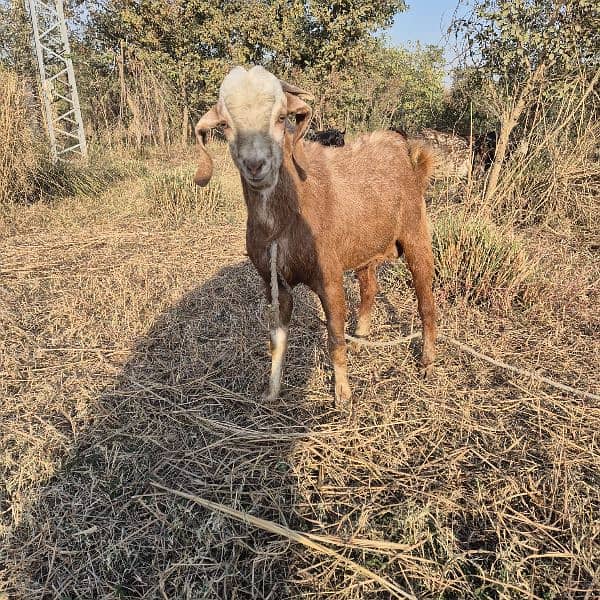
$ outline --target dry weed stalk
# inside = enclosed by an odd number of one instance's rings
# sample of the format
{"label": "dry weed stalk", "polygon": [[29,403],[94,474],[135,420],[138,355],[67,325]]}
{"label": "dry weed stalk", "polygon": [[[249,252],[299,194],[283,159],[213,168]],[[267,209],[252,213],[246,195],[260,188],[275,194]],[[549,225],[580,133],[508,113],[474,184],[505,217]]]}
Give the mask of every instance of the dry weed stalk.
{"label": "dry weed stalk", "polygon": [[[598,217],[599,209],[597,198],[600,191],[600,162],[597,148],[600,129],[598,118],[599,105],[596,89],[600,73],[599,69],[592,78],[586,73],[564,82],[558,92],[555,83],[553,99],[549,100],[547,87],[542,83],[518,134],[519,140],[516,149],[507,161],[498,152],[492,171],[486,179],[483,206],[489,213],[506,222],[531,224],[551,220],[557,217],[567,217],[578,223],[591,226]],[[505,113],[514,104],[505,105],[499,96],[490,93],[497,113],[507,120]],[[516,125],[509,127],[512,132]]]}

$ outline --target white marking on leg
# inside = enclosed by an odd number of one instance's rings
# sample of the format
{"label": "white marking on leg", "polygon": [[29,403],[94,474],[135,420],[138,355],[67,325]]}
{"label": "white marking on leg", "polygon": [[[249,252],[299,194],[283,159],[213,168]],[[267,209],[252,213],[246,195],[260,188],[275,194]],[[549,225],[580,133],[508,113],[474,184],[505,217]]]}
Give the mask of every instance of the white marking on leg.
{"label": "white marking on leg", "polygon": [[282,370],[285,353],[287,348],[288,330],[284,327],[278,327],[271,330],[271,356],[272,360],[271,367],[271,372],[269,386],[269,398],[274,399],[278,396],[280,391]]}
{"label": "white marking on leg", "polygon": [[371,313],[359,316],[355,332],[355,335],[359,337],[366,337],[370,334],[371,322]]}
{"label": "white marking on leg", "polygon": [[336,403],[340,403],[340,408],[347,404],[350,399],[352,394],[347,373],[347,366],[334,365],[335,395]]}

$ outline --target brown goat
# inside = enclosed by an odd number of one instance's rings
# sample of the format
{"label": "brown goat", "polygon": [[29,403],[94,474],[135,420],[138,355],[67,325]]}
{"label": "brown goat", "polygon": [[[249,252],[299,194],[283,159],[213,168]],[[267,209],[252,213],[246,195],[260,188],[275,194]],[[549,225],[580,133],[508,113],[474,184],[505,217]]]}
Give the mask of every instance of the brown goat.
{"label": "brown goat", "polygon": [[[291,287],[303,282],[319,296],[327,319],[329,350],[334,370],[336,399],[343,402],[351,397],[346,364],[344,270],[355,270],[359,281],[361,298],[356,336],[369,335],[372,309],[377,288],[375,268],[382,261],[404,255],[412,274],[424,330],[422,364],[428,371],[433,364],[436,329],[434,300],[432,292],[433,258],[423,195],[433,168],[432,155],[428,149],[393,132],[381,131],[363,136],[341,148],[330,148],[302,140],[310,119],[311,109],[299,96],[309,95],[298,88],[277,80],[260,66],[247,71],[238,67],[224,80],[218,104],[201,119],[196,128],[200,142],[207,130],[219,124],[224,125],[232,156],[240,171],[244,197],[248,212],[246,244],[249,257],[266,283],[267,297],[271,301],[269,248],[275,239],[278,244],[277,265],[280,277]],[[293,298],[284,282],[279,281],[281,326],[271,328],[272,366],[268,397],[273,398],[279,394],[282,363],[287,345],[287,331],[293,309]],[[195,181],[201,185],[208,183],[212,170],[212,161],[201,144],[202,155]],[[295,113],[297,126],[293,132],[285,123],[286,117]]]}

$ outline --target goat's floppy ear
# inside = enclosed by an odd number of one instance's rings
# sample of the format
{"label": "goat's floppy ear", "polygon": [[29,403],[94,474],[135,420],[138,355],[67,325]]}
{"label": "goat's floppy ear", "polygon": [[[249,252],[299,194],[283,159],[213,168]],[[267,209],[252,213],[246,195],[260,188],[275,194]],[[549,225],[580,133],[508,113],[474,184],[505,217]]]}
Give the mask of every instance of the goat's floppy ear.
{"label": "goat's floppy ear", "polygon": [[[294,93],[286,92],[288,114],[295,114],[296,118],[296,127],[294,132],[292,156],[297,167],[306,175],[308,167],[308,161],[304,151],[302,140],[309,126],[312,114],[312,109]],[[307,93],[295,88],[299,90],[299,93],[305,94]]]}
{"label": "goat's floppy ear", "polygon": [[205,147],[206,139],[206,135],[209,130],[217,126],[222,120],[218,109],[218,105],[214,105],[208,112],[204,114],[198,122],[195,128],[196,138],[200,147],[200,154],[199,163],[194,178],[194,182],[198,185],[202,187],[207,185],[211,178],[213,170],[213,162]]}

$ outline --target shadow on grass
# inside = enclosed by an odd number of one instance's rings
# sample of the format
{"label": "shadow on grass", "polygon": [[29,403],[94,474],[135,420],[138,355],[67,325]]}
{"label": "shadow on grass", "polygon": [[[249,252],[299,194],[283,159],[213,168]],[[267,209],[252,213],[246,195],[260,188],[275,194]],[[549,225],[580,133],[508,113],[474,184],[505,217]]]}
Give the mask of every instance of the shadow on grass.
{"label": "shadow on grass", "polygon": [[290,558],[288,542],[276,537],[152,488],[151,479],[293,528],[296,479],[288,459],[293,444],[307,435],[311,423],[323,416],[329,398],[306,409],[306,386],[322,344],[323,331],[318,321],[300,329],[294,319],[282,400],[267,405],[259,399],[268,374],[266,314],[260,280],[249,262],[225,268],[158,318],[138,345],[113,386],[106,391],[94,407],[99,416],[95,426],[82,435],[74,455],[49,485],[42,490],[29,519],[14,536],[26,543],[10,549],[15,596],[33,598],[288,598],[286,579]]}

